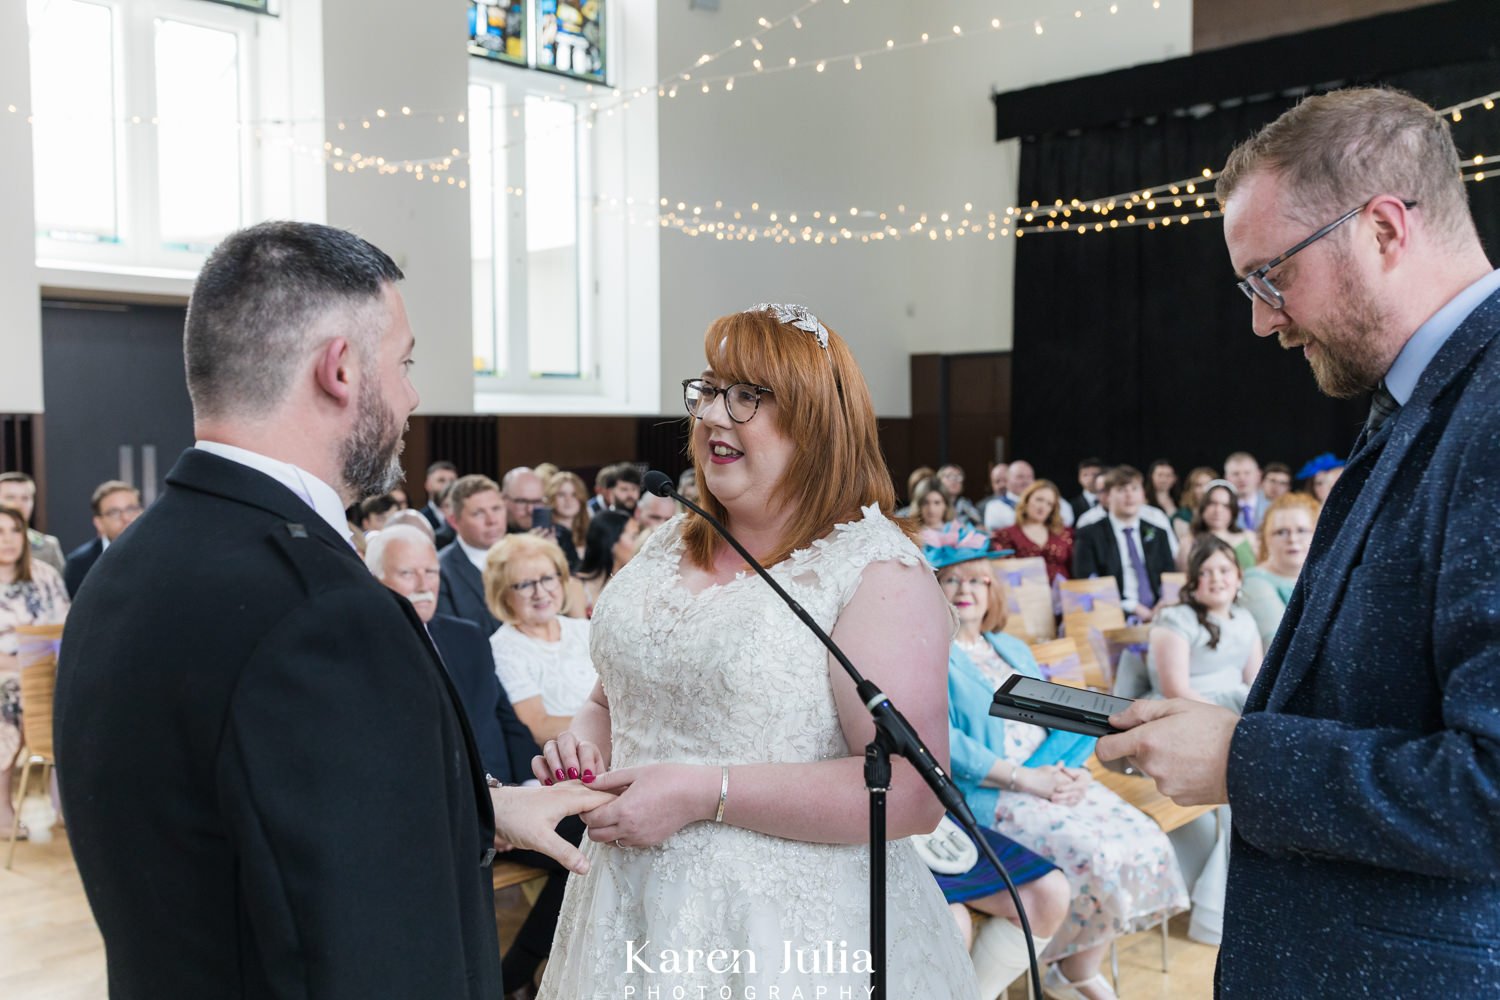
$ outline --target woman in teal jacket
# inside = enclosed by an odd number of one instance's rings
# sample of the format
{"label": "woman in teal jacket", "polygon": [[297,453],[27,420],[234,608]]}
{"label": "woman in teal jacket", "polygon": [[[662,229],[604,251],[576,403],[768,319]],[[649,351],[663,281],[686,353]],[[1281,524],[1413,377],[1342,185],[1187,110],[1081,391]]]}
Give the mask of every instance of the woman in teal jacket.
{"label": "woman in teal jacket", "polygon": [[1187,906],[1187,894],[1173,849],[1159,826],[1107,789],[1093,782],[1084,762],[1093,751],[1093,739],[1000,719],[988,713],[995,690],[1011,675],[1043,676],[1025,643],[1001,632],[1006,616],[1004,601],[989,565],[988,539],[957,532],[948,537],[924,534],[927,556],[959,622],[949,659],[950,771],[979,821],[1062,868],[1073,892],[1069,914],[1043,955],[1057,964],[1048,970],[1046,984],[1052,997],[1115,1000],[1115,994],[1098,969],[1112,939],[1152,925]]}

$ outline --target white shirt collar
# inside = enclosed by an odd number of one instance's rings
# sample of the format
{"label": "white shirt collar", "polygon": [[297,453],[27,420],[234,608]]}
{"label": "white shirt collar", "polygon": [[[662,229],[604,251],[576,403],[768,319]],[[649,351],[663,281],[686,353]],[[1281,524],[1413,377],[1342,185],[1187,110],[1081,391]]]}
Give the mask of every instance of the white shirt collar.
{"label": "white shirt collar", "polygon": [[487,555],[488,550],[472,546],[465,541],[460,536],[455,539],[462,550],[467,556],[473,565],[483,573]]}
{"label": "white shirt collar", "polygon": [[1138,515],[1134,520],[1126,521],[1117,518],[1112,513],[1106,515],[1115,532],[1119,533],[1128,528],[1138,528],[1140,524],[1140,519]]}
{"label": "white shirt collar", "polygon": [[305,503],[341,537],[352,544],[352,535],[344,512],[345,507],[336,491],[316,476],[296,466],[252,451],[218,442],[200,440],[195,442],[195,448],[258,471],[284,486]]}

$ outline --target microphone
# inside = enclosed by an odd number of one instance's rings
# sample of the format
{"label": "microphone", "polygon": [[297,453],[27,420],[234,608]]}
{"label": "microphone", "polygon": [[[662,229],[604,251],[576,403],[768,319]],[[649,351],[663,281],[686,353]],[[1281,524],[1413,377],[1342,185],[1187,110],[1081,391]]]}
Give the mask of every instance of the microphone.
{"label": "microphone", "polygon": [[705,519],[770,587],[831,653],[855,683],[858,694],[870,712],[878,729],[888,738],[894,751],[909,761],[932,789],[947,810],[960,819],[974,824],[974,818],[962,794],[926,747],[918,733],[877,686],[862,675],[832,639],[802,607],[739,542],[720,522],[676,490],[670,477],[658,470],[651,470],[643,478],[643,489],[658,496],[671,498]]}

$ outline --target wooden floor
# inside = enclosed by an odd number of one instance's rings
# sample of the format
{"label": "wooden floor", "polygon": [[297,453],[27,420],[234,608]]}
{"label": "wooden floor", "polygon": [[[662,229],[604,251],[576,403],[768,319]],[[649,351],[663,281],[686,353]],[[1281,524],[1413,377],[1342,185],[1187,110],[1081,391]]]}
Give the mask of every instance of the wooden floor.
{"label": "wooden floor", "polygon": [[[23,842],[18,847],[13,871],[0,870],[0,998],[7,1000],[100,1000],[106,996],[103,945],[93,921],[62,830],[47,846]],[[1121,941],[1119,951],[1121,1000],[1192,1000],[1211,997],[1216,949],[1187,940],[1185,914],[1172,921],[1168,955],[1170,973],[1162,974],[1159,930],[1144,932]],[[501,941],[508,944],[526,910],[521,889],[512,887],[496,896]],[[1019,982],[1008,992],[1008,1000],[1024,1000],[1026,989]],[[0,852],[10,846],[0,842]]]}

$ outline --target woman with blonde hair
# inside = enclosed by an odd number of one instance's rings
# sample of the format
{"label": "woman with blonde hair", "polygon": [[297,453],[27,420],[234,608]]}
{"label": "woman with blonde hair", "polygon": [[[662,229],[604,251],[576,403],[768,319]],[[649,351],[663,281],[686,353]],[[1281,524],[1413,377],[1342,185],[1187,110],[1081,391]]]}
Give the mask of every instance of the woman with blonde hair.
{"label": "woman with blonde hair", "polygon": [[591,518],[585,501],[589,494],[581,477],[571,472],[561,470],[545,481],[544,502],[552,511],[552,520],[557,540],[567,559],[570,570],[576,572],[585,548]]}
{"label": "woman with blonde hair", "polygon": [[584,705],[597,681],[589,650],[589,621],[566,616],[569,573],[561,548],[552,540],[528,533],[507,535],[488,551],[483,577],[487,606],[502,623],[490,639],[497,674],[518,716],[540,744],[568,728],[576,712]]}
{"label": "woman with blonde hair", "polygon": [[[602,593],[594,611],[594,649],[601,682],[568,731],[544,745],[536,775],[597,774],[592,787],[619,793],[615,801],[586,814],[592,875],[571,881],[541,993],[545,998],[645,995],[865,995],[869,972],[868,818],[863,749],[875,736],[872,720],[853,684],[820,643],[704,519],[692,513],[665,523]],[[946,766],[946,655],[950,619],[943,596],[906,528],[886,513],[894,499],[867,386],[845,342],[802,306],[765,305],[716,319],[705,334],[705,370],[682,383],[702,507],[725,525],[903,712]],[[974,997],[977,985],[964,946],[933,877],[905,838],[934,830],[944,810],[908,764],[897,759],[888,799],[888,978],[892,997]],[[670,955],[707,946],[741,958],[728,967],[667,968]],[[629,949],[649,940],[645,965],[622,962]],[[838,951],[833,969],[810,970],[826,947]]]}
{"label": "woman with blonde hair", "polygon": [[1017,558],[1041,557],[1046,562],[1048,580],[1071,578],[1074,530],[1065,526],[1061,514],[1060,489],[1049,480],[1039,479],[1025,490],[1016,506],[1016,523],[993,534],[992,541],[996,549],[1010,549]]}

